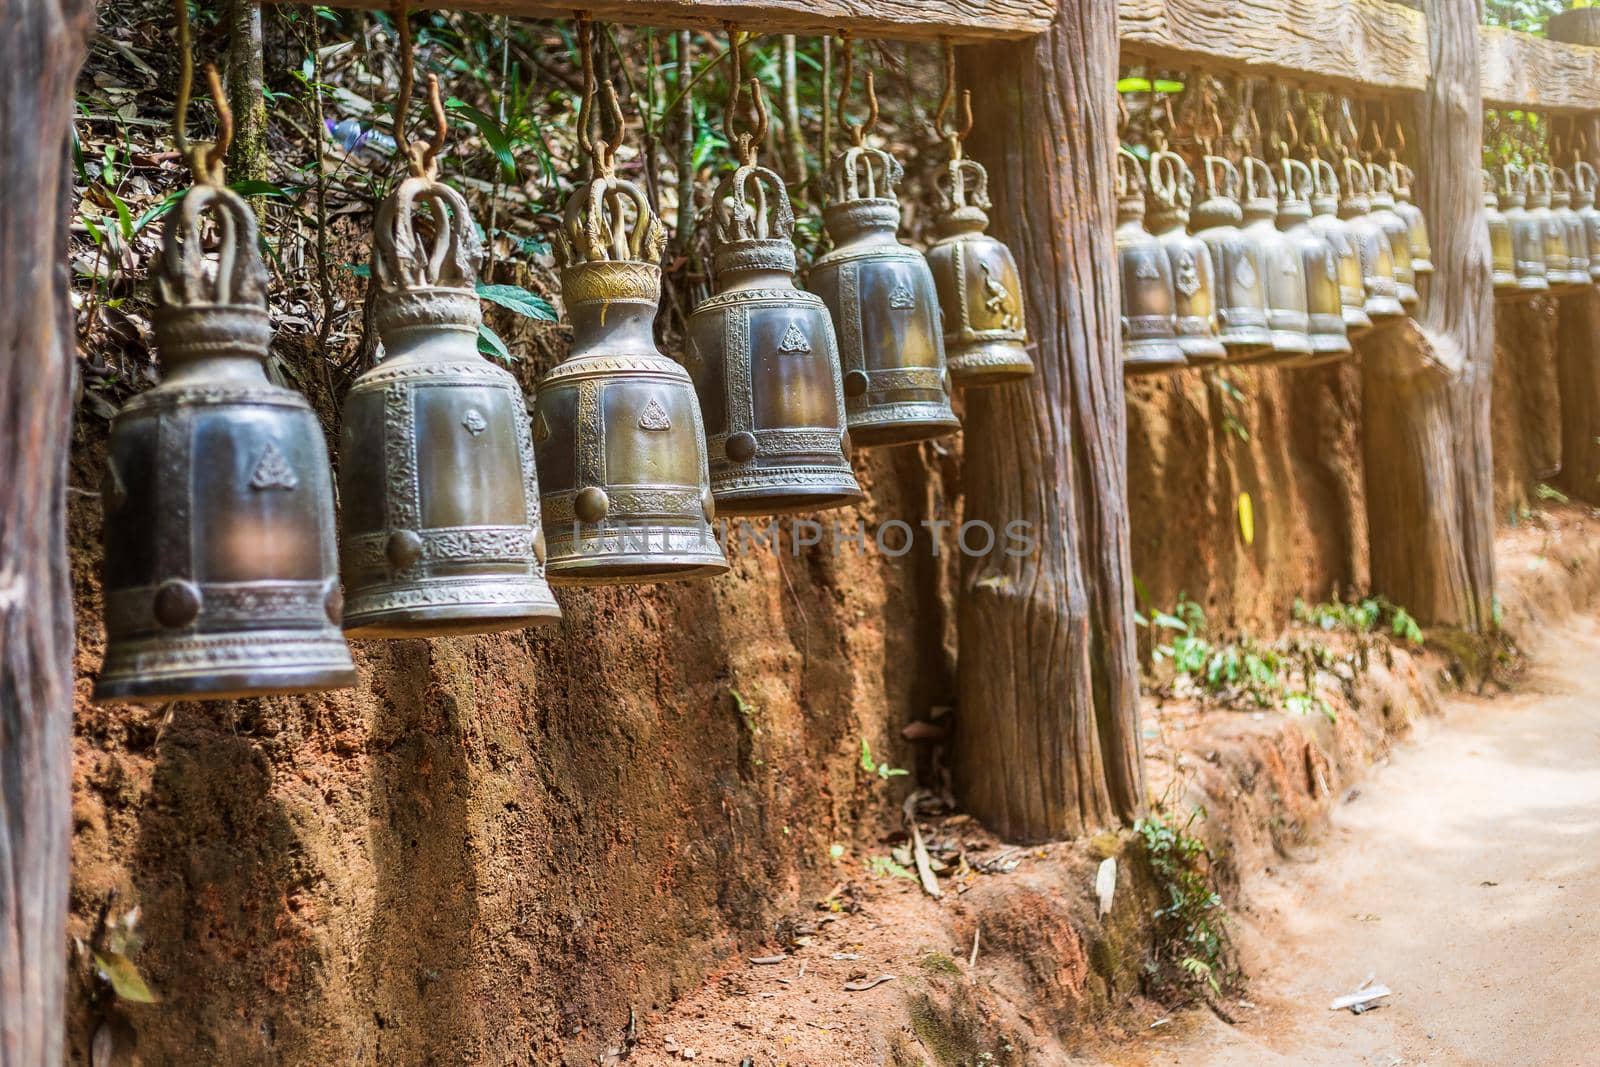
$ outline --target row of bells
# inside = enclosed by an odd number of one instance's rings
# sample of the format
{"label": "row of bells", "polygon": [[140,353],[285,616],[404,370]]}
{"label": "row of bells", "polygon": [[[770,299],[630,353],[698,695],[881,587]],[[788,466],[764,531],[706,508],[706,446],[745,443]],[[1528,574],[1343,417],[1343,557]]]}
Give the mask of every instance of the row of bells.
{"label": "row of bells", "polygon": [[1578,160],[1570,171],[1540,163],[1523,168],[1508,164],[1502,171],[1503,184],[1498,187],[1492,173],[1484,171],[1484,205],[1491,248],[1493,285],[1497,295],[1509,298],[1531,297],[1554,291],[1567,291],[1600,282],[1600,210],[1596,206],[1596,170],[1587,163]]}
{"label": "row of bells", "polygon": [[1226,157],[1203,156],[1205,196],[1191,213],[1197,182],[1182,156],[1165,150],[1152,153],[1147,173],[1133,153],[1119,154],[1117,245],[1122,283],[1123,366],[1127,375],[1153,373],[1223,362],[1313,366],[1351,355],[1351,339],[1376,326],[1401,319],[1418,303],[1417,277],[1433,272],[1428,232],[1421,212],[1410,200],[1411,171],[1397,161],[1387,166],[1346,158],[1343,195],[1336,169],[1327,160],[1284,158],[1277,173],[1261,159],[1246,157],[1241,171]]}
{"label": "row of bells", "polygon": [[[374,224],[375,321],[386,357],[354,382],[344,406],[340,447],[341,533],[336,537],[329,460],[317,416],[300,393],[271,383],[264,372],[271,335],[255,217],[234,192],[206,184],[188,191],[170,221],[155,274],[160,294],[154,324],[165,380],[129,402],[113,421],[104,491],[106,654],[95,698],[152,701],[307,691],[355,684],[345,635],[387,638],[487,632],[551,623],[561,616],[549,585],[624,583],[720,574],[729,567],[710,525],[715,514],[760,515],[843,506],[862,497],[848,459],[850,448],[921,441],[958,431],[950,387],[1001,383],[1031,374],[1016,264],[1005,246],[986,234],[986,175],[975,161],[954,159],[943,176],[940,238],[924,255],[898,241],[900,164],[885,152],[858,144],[833,161],[825,222],[835,246],[808,271],[808,291],[795,286],[794,212],[781,178],[751,162],[718,188],[714,213],[716,292],[692,312],[682,363],[657,350],[652,329],[659,302],[664,231],[638,187],[607,172],[574,193],[561,228],[563,298],[575,332],[572,352],[537,387],[531,417],[517,380],[476,352],[481,311],[474,287],[483,251],[462,196],[431,177],[410,177],[379,207]],[[214,221],[221,251],[214,263],[201,252],[205,220]],[[419,237],[415,216],[426,205],[433,226],[431,242]]]}

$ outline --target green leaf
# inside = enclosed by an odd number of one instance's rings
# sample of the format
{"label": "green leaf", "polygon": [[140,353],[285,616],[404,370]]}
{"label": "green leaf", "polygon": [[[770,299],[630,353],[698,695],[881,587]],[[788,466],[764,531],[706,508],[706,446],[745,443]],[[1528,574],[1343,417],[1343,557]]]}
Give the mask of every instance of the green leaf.
{"label": "green leaf", "polygon": [[877,765],[872,757],[869,743],[865,737],[861,737],[861,753],[860,764],[863,770],[869,773],[876,773],[877,769]]}
{"label": "green leaf", "polygon": [[479,283],[476,287],[476,292],[481,299],[512,311],[524,317],[542,321],[556,321],[557,316],[553,307],[542,297],[522,287],[513,285]]}
{"label": "green leaf", "polygon": [[1156,79],[1153,83],[1153,88],[1155,92],[1165,94],[1174,94],[1183,92],[1185,87],[1183,82],[1170,80]]}
{"label": "green leaf", "polygon": [[354,276],[360,278],[369,278],[371,275],[371,268],[370,264],[360,263],[349,263],[341,265],[343,269],[347,270]]}
{"label": "green leaf", "polygon": [[480,323],[478,331],[478,348],[480,353],[507,363],[515,362],[516,358],[511,352],[502,339],[490,328],[485,324]]}
{"label": "green leaf", "polygon": [[1151,91],[1152,86],[1150,80],[1142,77],[1126,77],[1118,80],[1116,86],[1118,93],[1145,92]]}
{"label": "green leaf", "polygon": [[240,196],[249,197],[277,197],[289,200],[295,199],[302,187],[292,186],[282,186],[269,181],[250,179],[230,183],[230,188]]}
{"label": "green leaf", "polygon": [[474,125],[500,163],[504,178],[508,181],[517,181],[518,171],[509,134],[497,119],[455,97],[445,103],[447,108],[463,116]]}
{"label": "green leaf", "polygon": [[115,194],[107,191],[107,195],[112,202],[117,215],[120,232],[125,241],[131,241],[135,234],[133,217],[127,203]]}
{"label": "green leaf", "polygon": [[1156,626],[1187,633],[1191,630],[1189,624],[1177,616],[1160,611],[1156,611],[1153,615],[1153,620]]}
{"label": "green leaf", "polygon": [[148,987],[131,961],[121,954],[107,950],[93,950],[92,955],[98,972],[112,987],[118,998],[135,1003],[152,1004],[159,1003],[158,999]]}
{"label": "green leaf", "polygon": [[134,233],[141,232],[146,226],[169,213],[186,192],[182,189],[177,189],[168,193],[160,202],[144,211],[134,222]]}

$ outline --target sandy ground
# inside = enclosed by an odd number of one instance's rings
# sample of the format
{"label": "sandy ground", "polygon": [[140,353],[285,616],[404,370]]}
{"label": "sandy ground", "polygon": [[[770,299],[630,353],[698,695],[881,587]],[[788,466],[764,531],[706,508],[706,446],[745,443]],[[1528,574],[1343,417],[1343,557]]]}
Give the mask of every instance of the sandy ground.
{"label": "sandy ground", "polygon": [[[1342,799],[1322,844],[1251,881],[1239,933],[1251,982],[1242,1002],[1227,1005],[1239,1023],[1229,1027],[1207,1010],[1183,1012],[1101,1061],[1120,1065],[1472,1065],[1600,1065],[1600,711],[1600,617],[1580,616],[1543,644],[1526,684],[1493,700],[1462,697],[1449,700],[1446,713]],[[1395,992],[1378,1009],[1359,1015],[1327,1008],[1332,998],[1356,989],[1371,975]]]}

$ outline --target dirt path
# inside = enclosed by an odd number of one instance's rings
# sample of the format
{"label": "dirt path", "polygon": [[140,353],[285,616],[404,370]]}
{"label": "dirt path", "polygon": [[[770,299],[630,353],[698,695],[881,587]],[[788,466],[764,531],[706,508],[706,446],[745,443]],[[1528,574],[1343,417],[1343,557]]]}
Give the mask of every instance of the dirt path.
{"label": "dirt path", "polygon": [[[1252,982],[1234,1028],[1207,1012],[1188,1012],[1110,1059],[1118,1065],[1520,1065],[1600,1064],[1600,644],[1600,617],[1579,616],[1544,645],[1525,687],[1492,700],[1454,699],[1423,741],[1408,743],[1342,800],[1326,840],[1306,855],[1284,863],[1247,886],[1247,913],[1239,929]],[[1327,1010],[1333,997],[1355,990],[1369,974],[1395,991],[1381,1009],[1358,1015]]]}

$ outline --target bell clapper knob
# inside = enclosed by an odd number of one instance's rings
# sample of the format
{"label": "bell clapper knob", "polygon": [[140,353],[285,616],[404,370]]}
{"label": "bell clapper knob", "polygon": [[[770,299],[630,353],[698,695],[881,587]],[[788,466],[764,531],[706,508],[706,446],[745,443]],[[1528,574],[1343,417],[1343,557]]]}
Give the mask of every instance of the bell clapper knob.
{"label": "bell clapper knob", "polygon": [[153,607],[155,618],[166,628],[179,628],[188,625],[197,618],[201,605],[200,591],[194,583],[183,579],[172,579],[162,584],[155,593]]}
{"label": "bell clapper knob", "polygon": [[533,546],[535,557],[541,568],[545,565],[547,552],[545,535],[542,526],[536,526],[533,533]]}
{"label": "bell clapper knob", "polygon": [[328,586],[324,599],[325,613],[332,624],[337,626],[342,622],[344,601],[342,589],[337,581],[331,581]]}
{"label": "bell clapper knob", "polygon": [[869,381],[867,374],[861,370],[851,370],[844,375],[843,388],[845,396],[853,398],[862,396],[867,392]]}
{"label": "bell clapper knob", "polygon": [[731,461],[738,463],[747,462],[755,457],[757,450],[757,441],[754,435],[747,431],[740,431],[733,434],[727,439],[725,450],[728,457]]}
{"label": "bell clapper knob", "polygon": [[390,565],[397,570],[403,570],[417,563],[421,558],[423,547],[421,537],[413,530],[396,530],[390,534],[386,544],[385,553]]}
{"label": "bell clapper knob", "polygon": [[714,520],[716,512],[714,495],[708,487],[702,494],[701,502],[703,514],[708,522]]}
{"label": "bell clapper knob", "polygon": [[606,516],[609,506],[609,498],[604,490],[596,486],[591,486],[579,491],[574,502],[574,510],[577,517],[583,522],[592,524],[601,522]]}

